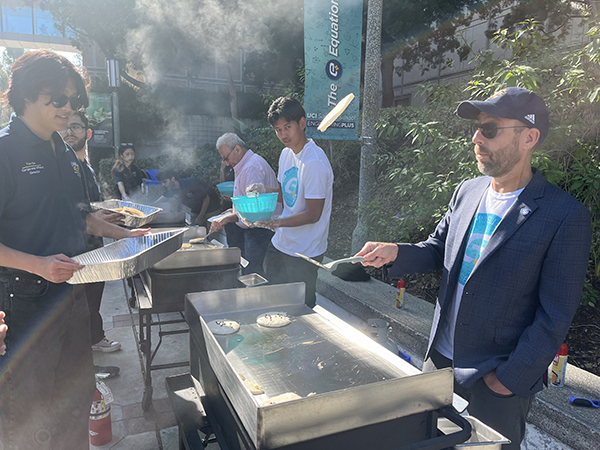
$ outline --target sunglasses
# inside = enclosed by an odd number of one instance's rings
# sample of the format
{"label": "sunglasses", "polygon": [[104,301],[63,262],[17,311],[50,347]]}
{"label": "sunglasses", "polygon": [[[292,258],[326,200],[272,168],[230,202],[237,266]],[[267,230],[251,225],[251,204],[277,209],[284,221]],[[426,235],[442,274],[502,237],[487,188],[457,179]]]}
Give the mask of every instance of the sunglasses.
{"label": "sunglasses", "polygon": [[493,139],[497,136],[498,130],[502,129],[519,128],[530,128],[526,126],[499,127],[493,123],[484,123],[482,124],[472,124],[472,133],[473,135],[479,130],[483,136],[487,139]]}
{"label": "sunglasses", "polygon": [[570,403],[571,403],[576,406],[592,407],[596,408],[600,408],[600,401],[579,397],[569,397],[568,399]]}
{"label": "sunglasses", "polygon": [[83,106],[83,102],[81,100],[79,95],[71,97],[67,97],[66,95],[62,94],[56,99],[51,98],[50,104],[54,107],[58,109],[64,107],[69,102],[73,111],[77,111]]}

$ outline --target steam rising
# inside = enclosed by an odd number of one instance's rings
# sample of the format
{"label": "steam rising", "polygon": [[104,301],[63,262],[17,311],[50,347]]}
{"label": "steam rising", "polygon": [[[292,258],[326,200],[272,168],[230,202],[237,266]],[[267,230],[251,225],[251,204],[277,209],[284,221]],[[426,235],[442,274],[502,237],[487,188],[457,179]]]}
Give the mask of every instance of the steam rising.
{"label": "steam rising", "polygon": [[226,65],[230,61],[239,60],[239,50],[258,51],[267,49],[264,37],[269,35],[268,23],[290,12],[293,0],[276,1],[272,0],[172,0],[168,2],[161,0],[138,0],[136,8],[140,16],[140,27],[128,33],[128,55],[130,60],[139,61],[143,67],[147,82],[154,84],[159,83],[168,72],[177,72],[185,67],[200,68],[203,62],[215,58],[218,64]]}
{"label": "steam rising", "polygon": [[[294,0],[137,0],[136,11],[139,15],[139,28],[127,32],[126,58],[143,71],[145,82],[155,88],[159,88],[167,73],[185,75],[188,68],[193,75],[201,74],[204,65],[208,62],[212,65],[216,62],[219,68],[219,78],[225,77],[227,65],[231,62],[236,63],[231,67],[237,67],[240,60],[240,51],[261,51],[267,49],[267,40],[273,32],[268,25],[288,14],[298,14],[298,3]],[[169,128],[161,140],[172,143],[171,148],[161,148],[161,153],[174,154],[184,167],[191,165],[191,155],[187,152],[182,152],[183,147],[190,149],[194,146],[186,138],[183,125],[190,119],[174,111],[162,111],[168,116]],[[186,153],[190,161],[183,161]],[[215,148],[214,155],[218,157]]]}

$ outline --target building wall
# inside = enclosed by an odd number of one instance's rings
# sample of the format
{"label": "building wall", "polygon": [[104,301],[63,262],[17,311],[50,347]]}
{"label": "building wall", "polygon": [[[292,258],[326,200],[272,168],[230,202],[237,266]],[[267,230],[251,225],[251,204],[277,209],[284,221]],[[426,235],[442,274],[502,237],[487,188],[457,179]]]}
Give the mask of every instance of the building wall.
{"label": "building wall", "polygon": [[[421,68],[417,66],[406,72],[402,72],[400,76],[395,72],[393,83],[396,106],[400,104],[414,106],[422,106],[427,100],[417,94],[418,86],[426,82],[441,83],[458,83],[469,77],[474,65],[469,64],[472,56],[461,62],[456,54],[446,54],[446,59],[450,59],[454,62],[452,66],[443,68],[432,68],[424,74],[421,73]],[[474,53],[489,49],[494,51],[497,58],[502,59],[504,55],[509,56],[506,52],[485,36],[485,32],[488,28],[488,22],[477,18],[471,25],[460,30],[464,42],[471,44]],[[575,20],[565,41],[565,47],[581,43],[585,38],[586,29],[582,25],[581,19]],[[398,58],[395,62],[397,70],[401,66],[401,62]],[[502,15],[498,19],[499,24],[502,20]]]}
{"label": "building wall", "polygon": [[[154,157],[170,152],[174,150],[180,152],[191,152],[199,146],[207,144],[214,146],[218,138],[223,134],[229,132],[234,132],[233,123],[231,117],[219,117],[192,115],[183,115],[172,121],[173,125],[169,127],[161,137],[152,140],[136,143],[136,150],[138,157],[147,158]],[[260,121],[244,121],[247,126],[266,126]]]}

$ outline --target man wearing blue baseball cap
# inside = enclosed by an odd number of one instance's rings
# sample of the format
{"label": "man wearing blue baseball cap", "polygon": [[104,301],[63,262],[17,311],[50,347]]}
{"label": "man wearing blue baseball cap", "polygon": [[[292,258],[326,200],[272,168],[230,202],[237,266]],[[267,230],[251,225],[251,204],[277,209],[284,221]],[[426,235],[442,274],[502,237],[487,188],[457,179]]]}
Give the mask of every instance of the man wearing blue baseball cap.
{"label": "man wearing blue baseball cap", "polygon": [[588,260],[591,241],[590,215],[587,209],[570,195],[548,182],[531,164],[534,147],[546,138],[549,128],[548,108],[540,97],[527,89],[513,87],[501,90],[484,101],[467,101],[460,104],[456,112],[462,118],[474,120],[475,154],[482,177],[462,182],[453,195],[447,213],[427,240],[416,244],[368,242],[358,254],[366,258],[363,264],[378,267],[391,263],[388,273],[393,276],[442,270],[442,278],[424,367],[425,371],[448,367],[454,367],[455,392],[469,401],[468,412],[512,440],[507,449],[519,449],[525,432],[525,420],[535,393],[542,389],[547,369],[563,342],[580,301]]}

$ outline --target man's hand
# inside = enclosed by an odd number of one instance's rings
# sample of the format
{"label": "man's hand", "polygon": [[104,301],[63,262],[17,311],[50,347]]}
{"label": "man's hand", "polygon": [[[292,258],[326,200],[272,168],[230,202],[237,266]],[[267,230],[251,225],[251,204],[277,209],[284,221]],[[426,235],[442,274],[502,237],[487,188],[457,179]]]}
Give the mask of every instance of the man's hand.
{"label": "man's hand", "polygon": [[34,273],[51,282],[56,283],[60,283],[65,282],[71,278],[74,272],[83,268],[84,266],[63,254],[59,254],[55,255],[51,255],[46,257],[40,257],[40,263],[37,267]]}
{"label": "man's hand", "polygon": [[398,246],[392,243],[374,242],[367,242],[359,252],[354,256],[363,256],[366,260],[361,263],[365,266],[373,266],[378,268],[386,264],[396,260],[398,253]]}
{"label": "man's hand", "polygon": [[151,228],[146,228],[144,229],[136,229],[128,230],[129,235],[127,237],[129,238],[142,236],[149,235],[151,234],[152,230]]}
{"label": "man's hand", "polygon": [[257,192],[259,194],[263,194],[267,192],[266,187],[261,183],[254,183],[246,187],[246,194],[253,192]]}
{"label": "man's hand", "polygon": [[125,221],[125,216],[122,214],[114,211],[104,210],[99,210],[95,213],[98,217],[98,218],[112,224],[119,225],[124,225]]}
{"label": "man's hand", "polygon": [[484,374],[483,379],[489,389],[496,393],[500,395],[507,396],[514,394],[500,382],[496,376],[494,371]]}
{"label": "man's hand", "polygon": [[258,221],[254,223],[250,223],[254,229],[255,228],[257,227],[262,228],[275,229],[280,227],[281,225],[281,218],[279,217],[273,217],[265,221]]}
{"label": "man's hand", "polygon": [[8,329],[8,327],[5,323],[4,319],[6,314],[2,311],[0,311],[0,356],[4,355],[6,352],[6,346],[4,342]]}

